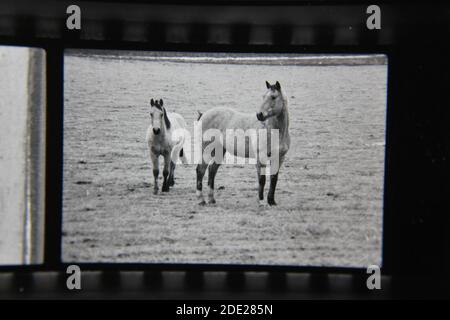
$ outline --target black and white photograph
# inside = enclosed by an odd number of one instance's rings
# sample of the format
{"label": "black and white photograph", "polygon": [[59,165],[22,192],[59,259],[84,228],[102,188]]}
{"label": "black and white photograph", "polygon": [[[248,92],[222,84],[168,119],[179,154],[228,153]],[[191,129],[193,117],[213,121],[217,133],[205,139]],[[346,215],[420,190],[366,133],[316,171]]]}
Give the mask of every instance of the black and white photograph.
{"label": "black and white photograph", "polygon": [[45,51],[39,48],[8,46],[0,46],[0,190],[0,265],[18,265],[42,263],[44,255],[43,250],[44,245],[45,175],[45,88],[46,84],[45,65]]}
{"label": "black and white photograph", "polygon": [[[369,265],[382,265],[383,193],[385,161],[386,110],[388,61],[386,55],[219,53],[119,51],[78,49],[67,49],[64,54],[63,190],[62,262],[97,263],[215,264],[346,267],[365,268]],[[253,132],[257,135],[264,130],[255,143],[250,137],[227,139],[229,132]],[[267,165],[261,160],[262,155],[275,159],[276,165]],[[221,162],[215,160],[221,152]]]}

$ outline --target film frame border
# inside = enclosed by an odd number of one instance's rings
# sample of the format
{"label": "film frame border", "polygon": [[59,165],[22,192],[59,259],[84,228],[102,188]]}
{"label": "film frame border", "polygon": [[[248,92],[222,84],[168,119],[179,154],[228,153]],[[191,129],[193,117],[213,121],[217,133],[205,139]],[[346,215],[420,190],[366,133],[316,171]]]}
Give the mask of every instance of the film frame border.
{"label": "film frame border", "polygon": [[[122,28],[127,22],[116,24],[115,20],[108,19],[100,24],[111,30],[103,40],[83,40],[77,35],[69,34],[64,30],[58,38],[41,38],[34,36],[30,37],[26,31],[34,28],[39,22],[27,22],[12,35],[0,35],[1,44],[34,46],[45,49],[47,53],[47,91],[48,103],[47,110],[59,110],[56,114],[47,111],[47,167],[58,168],[56,175],[47,173],[46,182],[47,207],[46,222],[45,260],[43,265],[21,266],[0,266],[0,270],[27,271],[62,270],[67,264],[60,263],[62,206],[54,200],[62,197],[62,150],[63,108],[63,57],[65,48],[91,49],[145,50],[215,52],[251,52],[255,50],[266,53],[377,53],[386,54],[389,62],[388,81],[388,100],[386,150],[385,163],[383,231],[383,274],[398,274],[401,270],[401,258],[409,255],[395,255],[403,246],[395,241],[395,228],[403,225],[402,221],[394,217],[396,205],[392,203],[392,193],[395,186],[392,176],[398,166],[394,159],[398,152],[398,132],[393,122],[393,107],[400,104],[393,95],[400,87],[393,81],[403,77],[399,72],[406,67],[399,62],[417,43],[412,36],[407,34],[412,22],[398,25],[393,24],[387,43],[378,44],[379,37],[362,30],[356,44],[336,44],[328,34],[334,30],[332,25],[309,27],[319,31],[314,44],[304,45],[292,45],[284,38],[269,44],[248,44],[248,36],[238,37],[229,44],[212,44],[201,40],[190,43],[168,43],[157,31],[155,41],[149,43],[124,41],[121,36],[114,36],[115,31]],[[79,264],[83,270],[103,270],[114,273],[123,270],[185,270],[197,272],[220,270],[235,272],[258,271],[283,272],[338,273],[362,274],[360,269],[287,266],[219,265],[113,264]],[[443,43],[441,36],[447,34],[446,25],[439,20],[415,34],[423,44],[437,44],[437,49],[442,49]],[[248,33],[248,24],[236,24],[228,27]],[[401,10],[401,5],[385,4],[390,8],[395,8],[398,12],[391,17],[391,21]],[[430,36],[426,34],[435,26],[444,27]],[[166,30],[164,23],[156,23],[157,30]],[[412,216],[415,222],[420,224],[421,216],[417,214]],[[437,270],[448,264],[450,260],[447,256]],[[201,29],[202,24],[191,24],[192,30]],[[270,29],[269,33],[271,38],[279,26]],[[48,157],[56,153],[60,158],[60,165],[55,157]],[[409,14],[418,12],[420,5]],[[59,137],[58,141],[49,139],[54,136]],[[433,253],[439,256],[439,250],[434,249]],[[193,36],[198,40],[202,36]],[[423,261],[418,267],[423,268]],[[409,218],[407,214],[401,218]],[[53,241],[58,240],[59,246]],[[327,6],[327,2],[320,5]],[[55,197],[54,190],[58,190]]]}

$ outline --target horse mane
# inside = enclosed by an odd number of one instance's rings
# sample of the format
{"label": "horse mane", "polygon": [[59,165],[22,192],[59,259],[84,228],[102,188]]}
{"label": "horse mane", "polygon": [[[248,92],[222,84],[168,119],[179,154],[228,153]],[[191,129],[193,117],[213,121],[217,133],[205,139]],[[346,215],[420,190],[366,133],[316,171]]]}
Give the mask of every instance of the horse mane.
{"label": "horse mane", "polygon": [[282,88],[278,91],[280,91],[283,101],[284,106],[287,107],[288,105],[288,99],[283,88]]}
{"label": "horse mane", "polygon": [[171,125],[171,123],[167,115],[166,109],[163,107],[162,107],[164,118],[165,124],[167,129],[170,129]]}
{"label": "horse mane", "polygon": [[283,101],[285,111],[284,109],[285,114],[287,123],[287,129],[289,126],[289,118],[288,101],[288,97],[282,87],[280,90],[280,91]]}
{"label": "horse mane", "polygon": [[[163,107],[162,102],[163,104],[162,98],[160,101],[156,100],[153,104],[153,98],[151,101],[151,105],[155,107],[163,112],[164,122],[165,120],[165,125],[167,129],[170,129],[171,125],[171,123],[167,115],[166,109]],[[161,104],[160,102],[161,100]]]}

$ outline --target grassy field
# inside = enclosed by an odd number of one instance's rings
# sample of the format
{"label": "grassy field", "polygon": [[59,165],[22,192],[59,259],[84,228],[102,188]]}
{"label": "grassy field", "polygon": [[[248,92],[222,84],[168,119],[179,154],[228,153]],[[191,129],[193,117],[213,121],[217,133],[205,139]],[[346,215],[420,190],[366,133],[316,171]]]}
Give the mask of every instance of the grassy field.
{"label": "grassy field", "polygon": [[[63,243],[63,259],[67,262],[143,262],[269,264],[331,266],[364,266],[381,263],[382,218],[387,65],[349,66],[282,66],[250,64],[216,64],[146,61],[73,56],[65,56]],[[225,106],[252,113],[259,107],[265,88],[265,80],[272,82],[279,80],[289,97],[291,147],[280,173],[276,197],[278,207],[258,206],[256,199],[256,174],[253,165],[221,166],[216,179],[216,205],[198,206],[195,195],[195,165],[177,166],[175,187],[167,194],[153,195],[151,162],[145,141],[145,133],[149,123],[149,98],[164,98],[166,109],[183,114],[191,131],[198,110],[203,111],[216,106]]]}

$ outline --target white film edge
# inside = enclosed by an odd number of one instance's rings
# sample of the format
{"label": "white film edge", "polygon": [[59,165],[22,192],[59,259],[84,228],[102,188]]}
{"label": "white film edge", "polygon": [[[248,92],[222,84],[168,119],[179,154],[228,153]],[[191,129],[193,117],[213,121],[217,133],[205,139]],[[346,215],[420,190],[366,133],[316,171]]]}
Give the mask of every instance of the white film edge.
{"label": "white film edge", "polygon": [[46,75],[45,50],[36,48],[0,46],[0,71],[2,75],[0,79],[0,148],[0,265],[38,264],[43,262],[44,238],[45,196],[45,159],[46,105]]}

